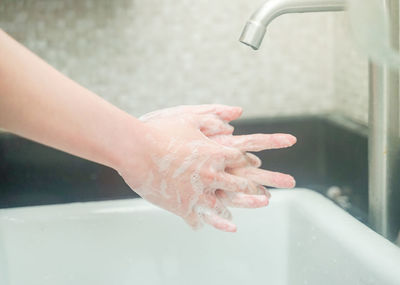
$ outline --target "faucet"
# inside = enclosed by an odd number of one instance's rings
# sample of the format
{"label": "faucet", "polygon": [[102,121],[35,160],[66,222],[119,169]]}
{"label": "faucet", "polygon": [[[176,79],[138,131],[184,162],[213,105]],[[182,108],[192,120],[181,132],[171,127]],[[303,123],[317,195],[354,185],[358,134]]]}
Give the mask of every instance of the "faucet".
{"label": "faucet", "polygon": [[253,14],[246,24],[240,37],[240,41],[256,50],[260,47],[262,41],[266,31],[267,26],[277,17],[283,14],[292,13],[321,12],[343,11],[345,8],[346,0],[268,0]]}
{"label": "faucet", "polygon": [[[376,232],[393,241],[397,235],[400,225],[400,211],[399,200],[400,194],[400,94],[399,71],[387,65],[370,62],[369,67],[369,134],[368,138],[369,160],[369,189],[368,193],[369,207],[369,224]],[[264,4],[255,12],[247,22],[240,37],[240,41],[256,50],[260,47],[268,25],[277,17],[283,14],[292,13],[340,11],[346,10],[347,2],[355,0],[266,0]],[[390,40],[392,45],[396,50],[400,50],[399,29],[400,8],[399,0],[374,0],[383,3],[385,18],[389,19],[390,25]]]}

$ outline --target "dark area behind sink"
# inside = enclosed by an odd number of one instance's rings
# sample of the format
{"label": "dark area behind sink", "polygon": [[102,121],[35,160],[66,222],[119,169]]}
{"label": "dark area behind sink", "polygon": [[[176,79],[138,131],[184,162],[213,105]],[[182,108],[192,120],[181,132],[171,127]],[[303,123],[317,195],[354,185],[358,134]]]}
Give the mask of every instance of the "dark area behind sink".
{"label": "dark area behind sink", "polygon": [[[366,127],[349,121],[343,117],[317,116],[291,117],[267,119],[253,119],[241,120],[235,123],[236,134],[254,133],[261,132],[265,133],[286,132],[295,135],[298,139],[298,143],[290,149],[265,151],[258,154],[263,162],[263,168],[292,174],[296,178],[298,187],[310,188],[325,194],[328,188],[332,186],[338,186],[350,199],[351,206],[348,210],[359,219],[365,222],[367,215],[368,195],[368,176]],[[0,208],[89,201],[128,198],[138,197],[124,182],[114,170],[70,155],[10,134],[0,133]]]}
{"label": "dark area behind sink", "polygon": [[296,145],[288,149],[264,151],[258,154],[263,162],[262,168],[288,173],[294,176],[298,187],[302,187],[312,189],[326,195],[328,188],[335,187],[341,189],[343,196],[348,196],[350,205],[346,210],[363,222],[367,223],[368,213],[368,130],[366,126],[354,122],[342,116],[303,116],[299,117],[242,120],[235,125],[237,134],[254,133],[260,132],[273,133],[277,132],[290,133],[296,136],[298,141]]}

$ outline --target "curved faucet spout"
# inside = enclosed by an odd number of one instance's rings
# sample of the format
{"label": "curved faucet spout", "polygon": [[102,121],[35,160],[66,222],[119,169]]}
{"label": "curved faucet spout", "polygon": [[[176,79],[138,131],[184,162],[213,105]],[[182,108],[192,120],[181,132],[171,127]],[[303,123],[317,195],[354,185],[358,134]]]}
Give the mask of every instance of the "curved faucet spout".
{"label": "curved faucet spout", "polygon": [[268,25],[271,21],[282,14],[293,13],[318,12],[337,11],[343,11],[345,8],[346,0],[267,0],[251,17],[246,24],[240,37],[240,41],[256,50],[260,47]]}

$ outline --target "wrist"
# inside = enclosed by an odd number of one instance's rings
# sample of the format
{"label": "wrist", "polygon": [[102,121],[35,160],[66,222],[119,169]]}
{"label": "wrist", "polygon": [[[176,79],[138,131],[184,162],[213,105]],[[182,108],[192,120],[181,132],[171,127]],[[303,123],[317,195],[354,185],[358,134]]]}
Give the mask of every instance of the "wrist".
{"label": "wrist", "polygon": [[129,115],[127,115],[122,124],[117,126],[115,136],[113,140],[115,142],[111,147],[109,151],[109,166],[113,168],[120,173],[125,169],[134,169],[139,174],[147,169],[147,165],[149,161],[147,157],[148,155],[147,144],[145,141],[146,133],[148,133],[146,124],[135,118]]}

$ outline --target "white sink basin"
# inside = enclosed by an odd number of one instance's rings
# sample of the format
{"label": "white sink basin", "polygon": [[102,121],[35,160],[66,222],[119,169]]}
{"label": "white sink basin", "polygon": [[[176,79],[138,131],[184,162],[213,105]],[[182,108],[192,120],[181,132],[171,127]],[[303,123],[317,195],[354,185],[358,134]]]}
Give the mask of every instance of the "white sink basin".
{"label": "white sink basin", "polygon": [[32,207],[0,210],[0,285],[42,285],[83,284],[87,285],[178,284],[270,284],[274,285],[313,284],[380,284],[400,285],[400,250],[346,213],[328,200],[312,191],[296,189],[273,191],[270,206],[263,209],[233,211],[234,220],[238,225],[238,232],[234,234],[219,232],[210,228],[194,231],[187,227],[182,220],[139,199]]}

